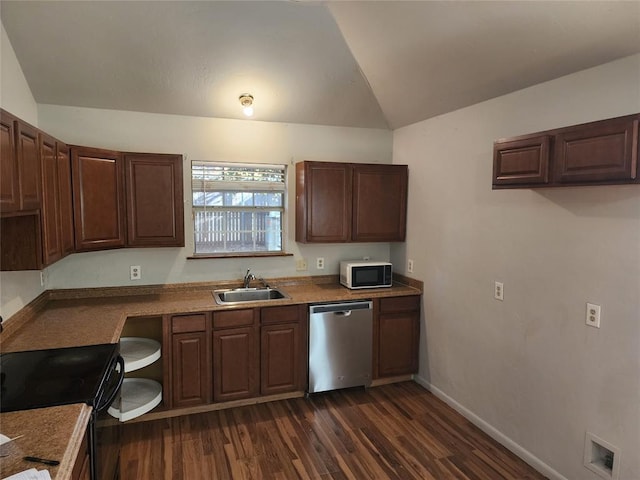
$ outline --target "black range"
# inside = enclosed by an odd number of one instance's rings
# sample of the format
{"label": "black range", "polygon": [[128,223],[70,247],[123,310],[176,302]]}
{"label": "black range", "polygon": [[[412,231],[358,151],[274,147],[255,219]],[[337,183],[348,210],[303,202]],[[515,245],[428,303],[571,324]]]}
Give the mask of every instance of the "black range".
{"label": "black range", "polygon": [[117,475],[119,450],[119,435],[117,427],[101,427],[100,418],[106,416],[106,411],[116,397],[122,384],[124,373],[124,362],[119,353],[119,344],[101,344],[97,345],[30,351],[12,352],[0,354],[0,412],[7,412],[80,403],[90,405],[93,409],[89,425],[89,450],[92,480],[111,480]]}

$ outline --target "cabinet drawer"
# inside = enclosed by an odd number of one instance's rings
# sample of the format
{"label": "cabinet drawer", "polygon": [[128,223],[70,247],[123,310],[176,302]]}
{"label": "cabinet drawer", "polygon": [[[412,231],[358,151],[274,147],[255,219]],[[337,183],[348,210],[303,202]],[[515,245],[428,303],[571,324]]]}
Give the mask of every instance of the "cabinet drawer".
{"label": "cabinet drawer", "polygon": [[[261,309],[261,321],[262,325],[298,322],[303,316],[301,313],[301,305],[291,305],[289,306],[266,307]],[[302,310],[306,311],[306,306],[302,306]]]}
{"label": "cabinet drawer", "polygon": [[420,306],[420,296],[405,296],[401,297],[382,298],[380,301],[380,313],[393,312],[410,311],[419,310]]}
{"label": "cabinet drawer", "polygon": [[228,328],[254,325],[255,309],[244,309],[242,310],[238,310],[218,312],[213,312],[213,328]]}
{"label": "cabinet drawer", "polygon": [[193,315],[185,315],[173,316],[171,320],[171,329],[172,333],[181,333],[202,331],[206,330],[206,314],[195,314]]}

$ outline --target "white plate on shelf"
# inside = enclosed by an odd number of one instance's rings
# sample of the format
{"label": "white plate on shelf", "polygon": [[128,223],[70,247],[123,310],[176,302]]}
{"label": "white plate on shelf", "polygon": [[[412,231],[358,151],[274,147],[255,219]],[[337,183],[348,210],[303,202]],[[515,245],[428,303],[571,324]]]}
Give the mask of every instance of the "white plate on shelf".
{"label": "white plate on shelf", "polygon": [[161,357],[161,346],[159,342],[152,339],[140,337],[122,337],[120,340],[120,354],[123,358],[125,362],[125,373],[140,369],[153,363]]}
{"label": "white plate on shelf", "polygon": [[125,378],[121,390],[119,399],[116,400],[108,410],[109,414],[122,422],[125,422],[140,416],[148,412],[162,402],[162,388],[161,384],[154,380],[139,378]]}

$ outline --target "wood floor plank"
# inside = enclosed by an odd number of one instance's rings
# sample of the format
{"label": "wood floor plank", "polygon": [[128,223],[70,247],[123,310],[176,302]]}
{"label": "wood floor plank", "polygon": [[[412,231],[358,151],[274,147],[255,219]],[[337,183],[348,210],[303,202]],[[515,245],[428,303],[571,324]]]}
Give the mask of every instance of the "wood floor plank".
{"label": "wood floor plank", "polygon": [[351,389],[312,395],[309,399],[297,398],[146,422],[124,425],[121,457],[121,480],[362,480],[543,480],[544,477],[423,388],[411,381],[366,389]]}

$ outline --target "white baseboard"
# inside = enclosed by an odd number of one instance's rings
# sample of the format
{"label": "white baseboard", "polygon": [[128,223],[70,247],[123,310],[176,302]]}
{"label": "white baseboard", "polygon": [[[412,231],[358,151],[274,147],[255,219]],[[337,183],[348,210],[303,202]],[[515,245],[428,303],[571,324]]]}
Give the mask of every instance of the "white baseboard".
{"label": "white baseboard", "polygon": [[436,387],[418,375],[414,375],[414,380],[447,404],[492,438],[501,444],[539,472],[546,476],[551,480],[569,480],[556,471],[537,457],[465,407]]}

